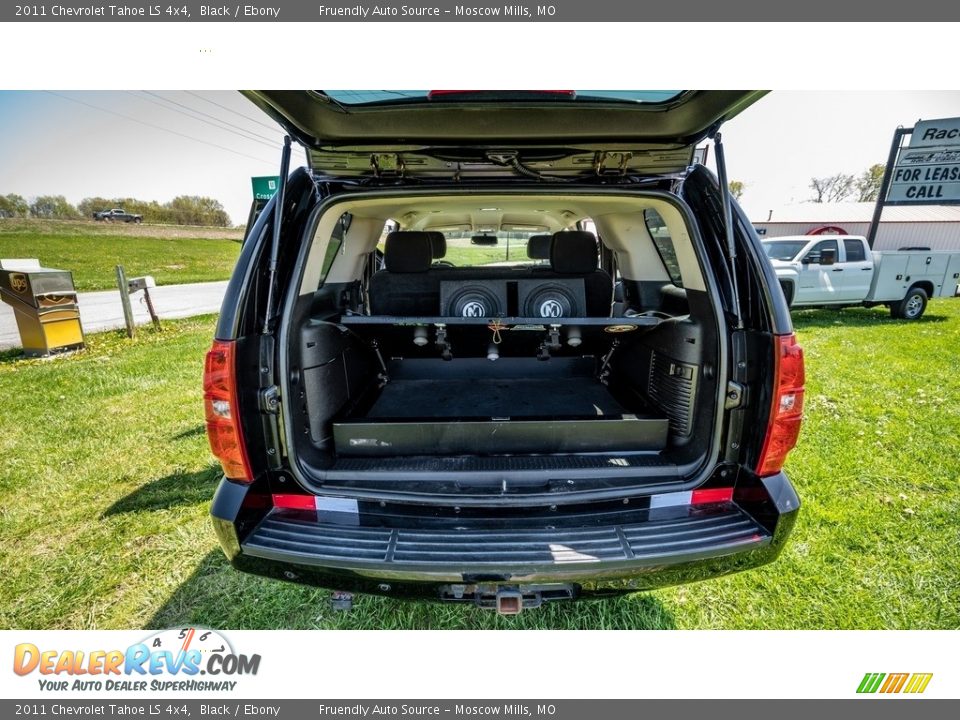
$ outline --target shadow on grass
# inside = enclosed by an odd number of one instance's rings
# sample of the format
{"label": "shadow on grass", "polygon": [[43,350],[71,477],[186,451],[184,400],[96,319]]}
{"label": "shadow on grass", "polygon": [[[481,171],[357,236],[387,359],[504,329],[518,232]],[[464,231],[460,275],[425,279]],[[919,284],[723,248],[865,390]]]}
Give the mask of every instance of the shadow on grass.
{"label": "shadow on grass", "polygon": [[206,429],[205,425],[201,424],[195,427],[188,429],[174,435],[171,439],[175,440],[179,440],[197,436],[205,433]]}
{"label": "shadow on grass", "polygon": [[13,348],[0,351],[0,364],[5,364],[27,359],[24,355],[22,349],[18,348]]}
{"label": "shadow on grass", "polygon": [[861,308],[835,309],[819,309],[793,310],[792,317],[795,328],[799,330],[821,328],[865,327],[890,325],[911,327],[915,325],[932,324],[946,322],[949,318],[944,316],[927,314],[917,320],[906,320],[892,318],[887,310]]}
{"label": "shadow on grass", "polygon": [[30,355],[26,355],[22,348],[17,347],[4,350],[0,350],[0,364],[12,364],[20,362],[34,364],[39,364],[61,360],[68,360],[74,358],[84,357],[85,354],[84,349],[81,349],[58,353],[55,352],[47,356]]}
{"label": "shadow on grass", "polygon": [[540,608],[525,611],[518,616],[502,617],[473,605],[401,600],[356,594],[352,610],[345,612],[331,610],[328,590],[261,578],[240,572],[231,567],[222,553],[217,550],[207,554],[148,620],[146,627],[154,629],[192,625],[222,629],[520,629],[671,629],[676,627],[674,615],[655,595],[638,593],[604,600],[547,603]]}
{"label": "shadow on grass", "polygon": [[101,514],[103,518],[123,513],[164,509],[180,505],[190,505],[209,501],[213,495],[220,477],[220,468],[216,465],[211,465],[204,470],[192,473],[177,473],[148,482],[117,501]]}

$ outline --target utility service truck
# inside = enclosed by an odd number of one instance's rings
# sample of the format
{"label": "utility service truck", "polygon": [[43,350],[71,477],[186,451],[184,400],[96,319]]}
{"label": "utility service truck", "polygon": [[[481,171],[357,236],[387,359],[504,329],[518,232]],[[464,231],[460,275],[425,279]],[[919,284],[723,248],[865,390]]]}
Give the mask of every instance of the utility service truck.
{"label": "utility service truck", "polygon": [[960,253],[914,249],[894,251],[872,251],[863,236],[833,235],[803,235],[764,239],[763,245],[775,271],[790,308],[827,306],[838,307],[887,305],[893,317],[910,320],[918,319],[923,315],[929,298],[956,296],[960,279]]}

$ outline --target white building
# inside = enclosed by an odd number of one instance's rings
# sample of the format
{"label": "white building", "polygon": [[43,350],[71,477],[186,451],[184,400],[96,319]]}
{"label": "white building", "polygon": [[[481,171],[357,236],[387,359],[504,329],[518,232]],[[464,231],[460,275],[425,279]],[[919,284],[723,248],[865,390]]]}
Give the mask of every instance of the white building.
{"label": "white building", "polygon": [[[960,251],[960,206],[886,206],[883,210],[874,248],[878,250],[893,250],[906,247],[926,247],[932,250]],[[875,205],[875,203],[804,203],[771,210],[766,218],[755,217],[751,218],[761,237],[769,238],[790,235],[816,234],[816,231],[867,236]]]}

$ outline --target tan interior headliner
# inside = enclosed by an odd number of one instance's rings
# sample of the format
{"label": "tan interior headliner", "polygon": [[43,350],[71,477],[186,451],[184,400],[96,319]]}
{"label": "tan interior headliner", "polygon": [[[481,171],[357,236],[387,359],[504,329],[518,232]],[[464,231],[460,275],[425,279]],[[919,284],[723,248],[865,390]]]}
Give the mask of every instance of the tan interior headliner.
{"label": "tan interior headliner", "polygon": [[669,281],[668,276],[647,229],[642,211],[654,208],[664,219],[672,237],[685,287],[703,290],[705,285],[683,216],[674,205],[659,196],[565,195],[559,192],[551,195],[518,195],[464,193],[455,195],[391,197],[345,200],[330,207],[321,217],[308,255],[300,294],[312,294],[319,285],[328,242],[339,217],[347,211],[353,216],[349,231],[327,277],[327,282],[350,282],[361,275],[365,256],[375,248],[386,220],[397,220],[402,229],[419,230],[454,225],[461,219],[475,231],[494,223],[499,227],[505,224],[546,225],[545,233],[571,228],[580,219],[592,218],[605,245],[616,253],[621,274],[627,279]]}

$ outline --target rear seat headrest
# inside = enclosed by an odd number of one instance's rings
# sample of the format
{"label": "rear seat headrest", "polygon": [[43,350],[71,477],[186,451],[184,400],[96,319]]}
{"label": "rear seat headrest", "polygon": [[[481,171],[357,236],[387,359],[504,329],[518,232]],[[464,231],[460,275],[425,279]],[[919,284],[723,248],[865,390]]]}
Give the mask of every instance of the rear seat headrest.
{"label": "rear seat headrest", "polygon": [[441,259],[446,255],[447,247],[445,236],[440,231],[428,231],[427,233],[430,237],[433,259]]}
{"label": "rear seat headrest", "polygon": [[567,274],[585,274],[595,272],[598,266],[598,254],[597,241],[594,234],[586,231],[565,231],[555,233],[552,237],[550,252],[550,256],[553,272]]}
{"label": "rear seat headrest", "polygon": [[553,236],[549,234],[531,236],[528,240],[527,247],[527,255],[529,259],[544,260],[549,260],[551,255],[551,244]]}
{"label": "rear seat headrest", "polygon": [[430,268],[433,257],[432,243],[430,233],[419,231],[395,231],[388,234],[385,242],[384,259],[386,271],[394,273],[414,273],[427,272]]}

